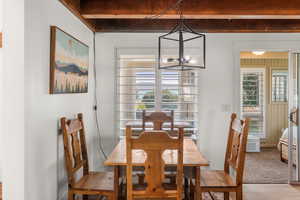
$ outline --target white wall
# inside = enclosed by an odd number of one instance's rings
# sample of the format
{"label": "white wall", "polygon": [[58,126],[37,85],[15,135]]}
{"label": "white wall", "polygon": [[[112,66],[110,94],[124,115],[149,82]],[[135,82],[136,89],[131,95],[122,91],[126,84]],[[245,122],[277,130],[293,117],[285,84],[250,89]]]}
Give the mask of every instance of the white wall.
{"label": "white wall", "polygon": [[3,158],[3,181],[5,184],[3,199],[7,200],[14,199],[24,200],[24,149],[25,145],[24,118],[24,2],[21,0],[4,0],[3,16],[4,22],[3,28],[4,32],[3,67],[1,70],[1,93],[4,97],[1,101],[1,125],[2,130],[1,147]]}
{"label": "white wall", "polygon": [[[4,17],[3,10],[3,1],[0,1],[0,32],[3,32],[3,15]],[[3,48],[0,48],[0,78],[2,74],[3,64]],[[2,180],[2,169],[3,149],[0,148],[0,183]],[[0,105],[2,105],[3,98],[2,89],[2,82],[0,85],[1,88],[0,93]],[[2,133],[0,133],[0,138],[2,138]],[[1,123],[0,125],[1,127]]]}
{"label": "white wall", "polygon": [[[247,44],[252,48],[263,48],[263,44],[267,42],[267,47],[274,46],[280,49],[284,48],[289,49],[289,45],[296,41],[300,42],[300,34],[207,34],[207,70],[200,70],[200,100],[199,104],[200,108],[199,125],[200,134],[199,145],[201,150],[211,162],[213,168],[223,168],[225,146],[228,132],[228,125],[231,112],[236,111],[236,100],[234,96],[238,98],[236,89],[240,86],[235,82],[239,76],[236,72],[235,68],[237,65],[234,55],[238,53],[236,48],[247,48]],[[114,127],[116,123],[114,114],[115,108],[115,67],[116,63],[115,56],[115,48],[157,48],[157,38],[159,34],[149,33],[106,33],[104,34],[98,33],[96,39],[96,47],[97,51],[96,62],[99,82],[98,83],[99,96],[103,108],[101,113],[103,128],[106,134],[115,135]],[[108,145],[107,150],[112,149]],[[239,44],[246,44],[244,46]]]}
{"label": "white wall", "polygon": [[[93,113],[94,96],[93,63],[93,33],[88,29],[57,0],[27,0],[25,6],[25,81],[24,79],[25,87],[24,93],[25,103],[25,129],[26,133],[25,144],[25,200],[48,200],[61,199],[64,194],[66,185],[65,170],[63,162],[63,153],[62,138],[58,136],[58,121],[61,116],[74,117],[76,113],[83,112],[87,135],[87,143],[91,169],[95,166],[94,161],[99,159],[99,155],[96,149],[95,142],[97,138]],[[49,68],[50,46],[50,28],[51,24],[57,26],[87,44],[90,48],[89,90],[88,94],[69,94],[51,95],[48,93],[49,89]],[[58,183],[60,191],[57,189]]]}

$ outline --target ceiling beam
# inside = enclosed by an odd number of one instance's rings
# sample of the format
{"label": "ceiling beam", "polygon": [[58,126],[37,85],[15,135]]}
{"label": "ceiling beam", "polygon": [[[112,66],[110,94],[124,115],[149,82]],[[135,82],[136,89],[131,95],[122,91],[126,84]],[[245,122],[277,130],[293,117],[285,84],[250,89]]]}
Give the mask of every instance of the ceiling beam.
{"label": "ceiling beam", "polygon": [[[251,0],[229,0],[223,1],[201,0],[203,1],[195,0],[183,0],[182,9],[185,18],[194,19],[300,19],[300,0],[288,0],[284,1],[280,0],[259,0],[255,1]],[[160,18],[165,19],[173,19],[178,18],[178,12],[173,9],[165,11],[174,5],[177,0],[98,0],[81,0],[80,6],[81,10],[81,15],[86,19],[141,19],[164,13]]]}
{"label": "ceiling beam", "polygon": [[[280,0],[259,0],[255,1],[251,0],[232,0],[220,1],[204,0],[184,0],[182,7],[184,13],[184,17],[188,19],[187,22],[192,28],[200,32],[241,33],[252,33],[256,32],[267,33],[280,33],[285,32],[287,33],[300,32],[300,0],[288,0],[284,1]],[[172,7],[177,0],[59,0],[76,16],[93,31],[104,32],[166,32],[176,25],[178,18],[178,12],[172,9],[168,10],[165,9]]]}
{"label": "ceiling beam", "polygon": [[[193,15],[184,15],[184,18],[189,19],[300,19],[300,15],[224,15],[214,15],[202,14],[204,15],[195,14]],[[139,15],[134,14],[130,15],[126,14],[82,14],[83,18],[88,19],[141,19],[154,18],[157,16],[153,15],[147,15],[137,14]],[[161,19],[179,19],[181,15],[165,15],[158,17]]]}
{"label": "ceiling beam", "polygon": [[[277,20],[273,19],[263,19],[259,20],[253,19],[236,19],[232,20],[216,19],[190,19],[185,22],[190,26],[190,27],[199,32],[216,33],[296,33],[300,32],[300,20],[289,20],[281,19]],[[99,32],[167,32],[171,30],[178,22],[178,20],[168,19],[151,20],[149,19],[99,19],[95,21],[96,31]]]}
{"label": "ceiling beam", "polygon": [[82,22],[92,31],[95,32],[95,23],[93,20],[85,19],[80,13],[80,9],[81,11],[80,5],[82,0],[58,0],[68,9]]}

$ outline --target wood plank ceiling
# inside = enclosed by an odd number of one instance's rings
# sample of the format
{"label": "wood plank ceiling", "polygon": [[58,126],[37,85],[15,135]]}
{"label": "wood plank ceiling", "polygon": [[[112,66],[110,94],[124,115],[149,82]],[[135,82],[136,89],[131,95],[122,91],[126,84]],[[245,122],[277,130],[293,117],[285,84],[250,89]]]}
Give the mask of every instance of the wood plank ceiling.
{"label": "wood plank ceiling", "polygon": [[[182,10],[187,23],[194,29],[200,32],[241,32],[245,33],[260,32],[300,32],[300,0],[206,0],[184,0],[182,4]],[[99,32],[162,32],[169,31],[178,21],[178,13],[174,10],[165,10],[176,3],[177,0],[59,0],[86,24],[93,30]],[[166,13],[158,19],[148,19],[152,16],[161,13]]]}

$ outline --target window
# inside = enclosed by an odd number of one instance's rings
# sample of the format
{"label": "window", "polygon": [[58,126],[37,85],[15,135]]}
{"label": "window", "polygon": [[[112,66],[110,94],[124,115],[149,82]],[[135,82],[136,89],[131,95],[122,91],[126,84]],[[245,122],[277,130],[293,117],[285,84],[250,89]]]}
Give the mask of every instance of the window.
{"label": "window", "polygon": [[288,71],[286,70],[272,70],[272,102],[287,102],[287,93],[288,75]]}
{"label": "window", "polygon": [[241,111],[242,117],[248,117],[251,119],[249,127],[249,133],[256,136],[265,137],[265,100],[264,81],[265,73],[264,69],[250,69],[242,68],[241,71]]}
{"label": "window", "polygon": [[197,116],[198,112],[197,103],[198,99],[197,76],[197,71],[179,71],[165,70],[161,71],[157,69],[156,62],[156,57],[151,55],[119,55],[119,62],[117,68],[117,97],[118,101],[117,112],[118,121],[121,135],[124,135],[126,123],[130,121],[141,121],[142,117],[142,112],[144,109],[148,112],[152,112],[158,110],[167,112],[174,109],[174,118],[175,122],[183,121],[189,123],[189,128],[186,129],[188,133],[194,133],[197,129]]}
{"label": "window", "polygon": [[165,111],[174,110],[175,114],[175,121],[183,121],[188,122],[192,128],[196,128],[197,110],[197,96],[198,96],[196,80],[197,80],[196,75],[197,71],[160,71],[160,83],[161,93],[160,110]]}
{"label": "window", "polygon": [[155,72],[155,68],[154,64],[155,58],[150,56],[148,57],[141,57],[123,56],[120,61],[120,65],[118,68],[118,75],[117,79],[118,85],[118,102],[119,124],[121,128],[125,128],[127,122],[134,120],[140,120],[142,117],[142,110],[153,111],[155,110],[156,103],[156,99],[154,95],[156,86]]}

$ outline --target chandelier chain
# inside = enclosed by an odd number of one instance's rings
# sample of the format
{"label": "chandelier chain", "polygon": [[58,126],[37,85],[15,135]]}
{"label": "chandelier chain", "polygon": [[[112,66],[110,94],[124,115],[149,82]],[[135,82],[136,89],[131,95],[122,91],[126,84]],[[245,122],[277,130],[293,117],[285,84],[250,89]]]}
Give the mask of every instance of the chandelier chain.
{"label": "chandelier chain", "polygon": [[181,17],[182,17],[182,13],[181,6],[184,0],[177,0],[177,2],[173,5],[172,6],[165,9],[161,12],[158,14],[146,17],[144,18],[146,19],[150,19],[154,20],[159,18],[161,17],[171,10],[177,10],[177,11],[180,16]]}

